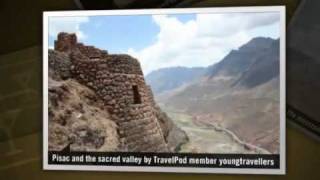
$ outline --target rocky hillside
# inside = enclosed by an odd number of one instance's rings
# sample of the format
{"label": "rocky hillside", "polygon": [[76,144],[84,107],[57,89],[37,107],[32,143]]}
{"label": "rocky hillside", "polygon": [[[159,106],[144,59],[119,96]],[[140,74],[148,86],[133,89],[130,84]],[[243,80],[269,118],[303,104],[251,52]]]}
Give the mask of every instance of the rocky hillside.
{"label": "rocky hillside", "polygon": [[92,46],[86,46],[78,42],[75,34],[60,33],[55,44],[55,50],[49,50],[49,150],[54,151],[125,151],[148,152],[172,152],[178,150],[180,146],[188,140],[186,134],[172,122],[170,118],[159,108],[153,99],[152,91],[145,83],[139,62],[135,59],[127,55],[111,55],[106,51],[98,49]]}
{"label": "rocky hillside", "polygon": [[113,151],[117,150],[120,144],[119,137],[117,133],[117,124],[111,120],[110,115],[103,106],[103,102],[97,97],[93,91],[86,87],[71,79],[64,81],[56,81],[49,78],[49,120],[50,118],[49,127],[49,150],[60,151],[68,147],[72,151]]}
{"label": "rocky hillside", "polygon": [[190,115],[199,124],[214,125],[225,128],[231,131],[242,140],[249,143],[266,149],[270,152],[275,153],[279,152],[279,59],[279,41],[268,38],[255,38],[237,50],[233,50],[223,59],[218,63],[208,67],[205,75],[201,77],[196,81],[167,93],[163,94],[158,94],[157,99],[160,104],[173,111]]}
{"label": "rocky hillside", "polygon": [[220,76],[226,76],[228,77],[233,76],[237,76],[244,72],[245,71],[255,62],[257,62],[257,58],[260,58],[264,52],[264,51],[268,50],[275,40],[274,40],[270,38],[265,38],[259,37],[251,40],[247,43],[242,46],[237,50],[233,50],[225,57],[218,63],[210,66],[207,72],[207,76],[211,77]]}

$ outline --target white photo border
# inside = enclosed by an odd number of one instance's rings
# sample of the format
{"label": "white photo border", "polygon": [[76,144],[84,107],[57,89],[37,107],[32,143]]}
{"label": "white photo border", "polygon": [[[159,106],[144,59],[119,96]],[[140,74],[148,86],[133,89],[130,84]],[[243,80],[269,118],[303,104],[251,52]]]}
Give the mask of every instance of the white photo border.
{"label": "white photo border", "polygon": [[[154,172],[189,173],[212,173],[235,174],[267,174],[284,175],[286,172],[286,106],[286,53],[285,49],[286,45],[286,16],[285,12],[286,10],[285,6],[251,6],[249,7],[228,7],[206,8],[195,8],[173,9],[155,9],[133,10],[111,10],[69,11],[57,11],[43,12],[43,170],[69,170],[92,171],[110,171],[133,172]],[[48,30],[49,24],[49,17],[83,16],[128,15],[143,15],[166,14],[218,13],[257,13],[260,12],[276,12],[280,14],[280,38],[279,36],[280,42],[280,154],[280,168],[278,169],[237,168],[216,168],[182,167],[160,167],[138,166],[110,166],[88,165],[56,165],[48,164],[48,46],[49,48],[48,41],[49,34]]]}

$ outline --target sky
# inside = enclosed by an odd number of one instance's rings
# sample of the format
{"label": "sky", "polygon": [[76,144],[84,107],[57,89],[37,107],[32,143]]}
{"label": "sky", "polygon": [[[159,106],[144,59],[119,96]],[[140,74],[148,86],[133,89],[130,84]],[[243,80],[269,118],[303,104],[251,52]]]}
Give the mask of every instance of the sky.
{"label": "sky", "polygon": [[195,14],[163,15],[107,16],[97,16],[49,17],[49,48],[52,48],[58,33],[62,32],[77,33],[78,41],[88,45],[92,45],[99,48],[107,50],[110,54],[128,54],[138,59],[145,75],[160,68],[180,66],[191,67],[205,67],[218,62],[224,58],[231,50],[235,50],[250,40],[255,37],[269,37],[275,39],[280,37],[280,14],[271,12],[265,13],[227,13]]}

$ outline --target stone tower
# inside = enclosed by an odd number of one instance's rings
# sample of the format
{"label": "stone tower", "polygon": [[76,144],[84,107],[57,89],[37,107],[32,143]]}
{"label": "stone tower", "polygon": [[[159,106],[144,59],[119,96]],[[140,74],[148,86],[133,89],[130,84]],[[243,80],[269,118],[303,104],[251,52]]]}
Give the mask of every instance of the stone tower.
{"label": "stone tower", "polygon": [[62,52],[67,53],[71,59],[70,71],[72,77],[82,84],[93,90],[103,101],[108,110],[111,115],[112,119],[118,126],[118,133],[121,139],[121,145],[120,149],[124,151],[141,152],[167,152],[168,148],[158,118],[157,120],[155,104],[150,87],[146,85],[139,61],[128,55],[110,55],[107,51],[96,48],[92,46],[86,46],[77,42],[76,34],[60,33],[55,44],[55,50]]}

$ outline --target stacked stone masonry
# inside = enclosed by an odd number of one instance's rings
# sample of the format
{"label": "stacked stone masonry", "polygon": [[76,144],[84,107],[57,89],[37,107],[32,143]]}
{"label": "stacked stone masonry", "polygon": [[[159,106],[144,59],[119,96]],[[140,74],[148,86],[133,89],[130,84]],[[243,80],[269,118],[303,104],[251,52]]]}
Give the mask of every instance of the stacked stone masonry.
{"label": "stacked stone masonry", "polygon": [[112,118],[119,127],[118,131],[122,144],[120,149],[124,151],[149,152],[167,152],[168,148],[156,114],[156,110],[151,88],[146,85],[140,65],[139,61],[128,55],[112,55],[103,50],[100,50],[92,46],[85,46],[81,43],[77,43],[77,39],[75,34],[59,33],[58,39],[55,43],[55,50],[68,54],[71,62],[69,66],[71,77],[75,79],[82,84],[92,89],[104,102]]}

